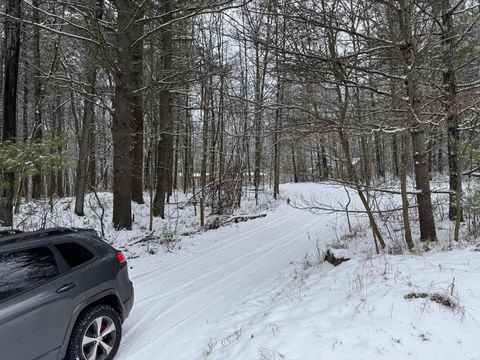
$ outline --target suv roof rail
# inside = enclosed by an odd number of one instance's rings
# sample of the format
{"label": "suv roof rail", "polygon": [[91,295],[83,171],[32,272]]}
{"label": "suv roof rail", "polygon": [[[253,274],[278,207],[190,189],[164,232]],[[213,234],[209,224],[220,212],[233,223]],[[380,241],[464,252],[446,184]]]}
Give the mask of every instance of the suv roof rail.
{"label": "suv roof rail", "polygon": [[29,240],[43,237],[63,234],[74,233],[78,232],[78,230],[73,228],[59,227],[55,228],[52,228],[29,232],[22,232],[16,229],[13,234],[2,236],[0,236],[0,244],[5,244],[14,242],[18,240]]}
{"label": "suv roof rail", "polygon": [[8,236],[15,235],[21,233],[23,233],[23,231],[16,229],[1,229],[0,232],[0,238],[6,237]]}

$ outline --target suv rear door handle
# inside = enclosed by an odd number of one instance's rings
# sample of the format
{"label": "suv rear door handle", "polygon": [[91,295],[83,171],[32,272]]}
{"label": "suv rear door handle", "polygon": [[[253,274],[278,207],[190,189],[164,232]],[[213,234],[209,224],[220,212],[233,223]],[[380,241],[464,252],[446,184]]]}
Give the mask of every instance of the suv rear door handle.
{"label": "suv rear door handle", "polygon": [[66,292],[74,288],[79,284],[75,282],[71,282],[73,283],[66,284],[62,286],[55,292],[60,293]]}

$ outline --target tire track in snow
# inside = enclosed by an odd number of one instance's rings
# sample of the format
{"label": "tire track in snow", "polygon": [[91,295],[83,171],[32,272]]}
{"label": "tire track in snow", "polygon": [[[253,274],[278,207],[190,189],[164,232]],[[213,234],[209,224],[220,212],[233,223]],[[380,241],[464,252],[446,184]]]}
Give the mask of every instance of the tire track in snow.
{"label": "tire track in snow", "polygon": [[[206,272],[202,272],[201,276],[194,278],[186,283],[172,290],[157,296],[154,296],[144,300],[144,302],[155,302],[159,300],[167,298],[171,298],[172,296],[182,292],[191,285],[197,283],[202,280],[206,279],[215,274],[221,274],[225,268],[215,268]],[[229,267],[236,264],[241,264],[245,259],[257,254],[268,254],[274,251],[277,251],[276,247],[270,251],[264,252],[265,249],[272,247],[272,242],[266,242],[263,246],[255,248],[256,250],[252,252],[248,252],[240,256],[235,257],[233,261],[230,261],[228,265]],[[292,237],[293,241],[298,240],[291,236],[291,235],[296,233],[300,230],[296,229],[289,232],[283,236],[274,241],[279,242],[283,239]],[[307,227],[317,221],[314,219],[303,227]],[[229,278],[236,274],[236,273],[229,276]],[[195,270],[196,274],[199,271]],[[155,284],[159,284],[156,281]]]}
{"label": "tire track in snow", "polygon": [[[256,238],[248,238],[246,241],[245,238],[252,233],[258,234],[262,228],[257,228],[257,230],[249,231],[233,237],[241,240],[230,244],[227,246],[223,246],[211,252],[208,251],[199,258],[192,261],[185,261],[182,265],[188,264],[185,273],[180,275],[190,278],[193,276],[190,272],[198,273],[196,265],[201,263],[207,257],[213,257],[222,252],[233,247],[237,246],[239,247],[238,251],[241,251],[248,247],[248,242],[255,242],[255,253],[259,253],[264,249],[266,249],[272,246],[272,242],[265,242],[259,249],[258,245],[260,244]],[[151,296],[147,299],[140,300],[137,305],[144,302],[154,302],[175,294],[202,279],[207,278],[210,274],[221,272],[218,268],[206,272],[202,272],[202,276],[192,279],[171,291],[163,292],[157,296]],[[178,276],[178,272],[183,270],[175,262],[171,265],[175,267],[168,272],[163,273],[159,276],[161,269],[154,271],[150,271],[149,273],[154,275],[147,281],[154,281],[155,285],[159,287],[163,283],[167,283],[171,281],[168,276],[174,273]],[[269,226],[261,226],[269,230],[285,220],[286,217],[292,220],[292,214],[288,213],[271,222]],[[233,261],[236,263],[240,263],[245,258],[251,255],[250,253],[245,253],[244,255],[236,256]],[[159,277],[164,279],[160,281],[154,280]],[[299,230],[295,230],[288,233],[291,234],[295,233]],[[294,210],[294,213],[298,212],[298,210]],[[307,227],[306,223],[303,227]]]}
{"label": "tire track in snow", "polygon": [[[140,349],[145,347],[149,348],[153,346],[157,347],[161,343],[168,343],[168,336],[191,319],[199,316],[235,290],[238,284],[248,281],[242,274],[248,275],[257,272],[263,268],[267,268],[271,265],[268,260],[274,253],[280,253],[291,248],[298,240],[298,236],[292,236],[305,231],[318,222],[319,218],[313,217],[296,230],[294,225],[291,230],[278,237],[274,240],[265,242],[262,247],[255,247],[254,251],[248,251],[222,267],[211,270],[193,279],[187,283],[167,293],[154,298],[149,302],[157,302],[167,297],[180,300],[155,316],[154,313],[159,310],[152,307],[139,319],[140,323],[134,325],[127,332],[133,334],[140,330],[141,324],[145,321],[154,323],[163,320],[161,334],[155,339],[140,339],[135,336],[132,340],[140,341],[135,348]],[[270,226],[263,226],[264,230],[274,227],[276,223],[281,222],[287,217],[295,224],[301,218],[288,213]],[[151,278],[156,285],[155,278],[165,276],[161,272]],[[230,267],[238,269],[225,276],[221,275],[229,271]],[[207,280],[213,276],[220,279],[212,283]],[[187,289],[193,284],[198,284],[193,291]],[[252,232],[236,236],[240,239]],[[135,352],[135,360],[143,351]],[[201,306],[195,304],[201,298]],[[123,349],[126,356],[131,352]],[[301,219],[305,220],[305,214],[302,213]],[[245,266],[237,266],[244,262]],[[257,227],[253,232],[259,232]],[[253,260],[245,262],[249,258]],[[127,340],[126,345],[131,342]],[[228,246],[223,249],[232,247]]]}
{"label": "tire track in snow", "polygon": [[[146,272],[135,277],[134,279],[136,283],[140,283],[150,280],[148,276],[152,274],[156,274],[166,268],[170,269],[162,274],[166,276],[176,272],[174,267],[182,266],[186,264],[192,265],[197,263],[201,263],[205,258],[237,245],[245,240],[245,236],[255,234],[264,229],[268,229],[290,217],[291,217],[291,213],[286,213],[273,220],[251,230],[233,236],[226,240],[227,244],[216,246],[216,243],[212,244],[206,248],[202,249],[202,251],[196,253],[192,253],[179,260],[170,261],[157,268]],[[247,223],[243,223],[242,225],[247,225]],[[272,215],[276,213],[273,211]],[[197,237],[202,235],[200,233]],[[266,220],[265,218],[261,220]],[[234,241],[239,240],[241,241]]]}

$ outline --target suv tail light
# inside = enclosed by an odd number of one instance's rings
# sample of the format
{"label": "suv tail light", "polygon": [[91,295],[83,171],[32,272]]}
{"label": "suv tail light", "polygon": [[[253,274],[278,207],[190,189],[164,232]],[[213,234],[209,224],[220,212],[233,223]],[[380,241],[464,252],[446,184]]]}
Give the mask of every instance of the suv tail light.
{"label": "suv tail light", "polygon": [[120,263],[118,264],[122,264],[126,263],[126,258],[122,251],[117,251],[116,255],[117,261]]}

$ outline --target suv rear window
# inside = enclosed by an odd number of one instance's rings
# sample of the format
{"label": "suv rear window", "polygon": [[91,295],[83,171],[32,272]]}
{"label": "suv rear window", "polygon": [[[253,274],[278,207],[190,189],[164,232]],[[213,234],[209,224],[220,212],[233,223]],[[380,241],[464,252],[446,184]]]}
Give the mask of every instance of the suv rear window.
{"label": "suv rear window", "polygon": [[45,283],[59,275],[58,268],[53,253],[46,247],[28,249],[0,254],[0,301],[4,300],[26,291],[31,290]]}
{"label": "suv rear window", "polygon": [[91,252],[84,247],[76,243],[65,243],[61,244],[57,244],[56,247],[71,268],[78,266],[92,259],[94,256]]}

